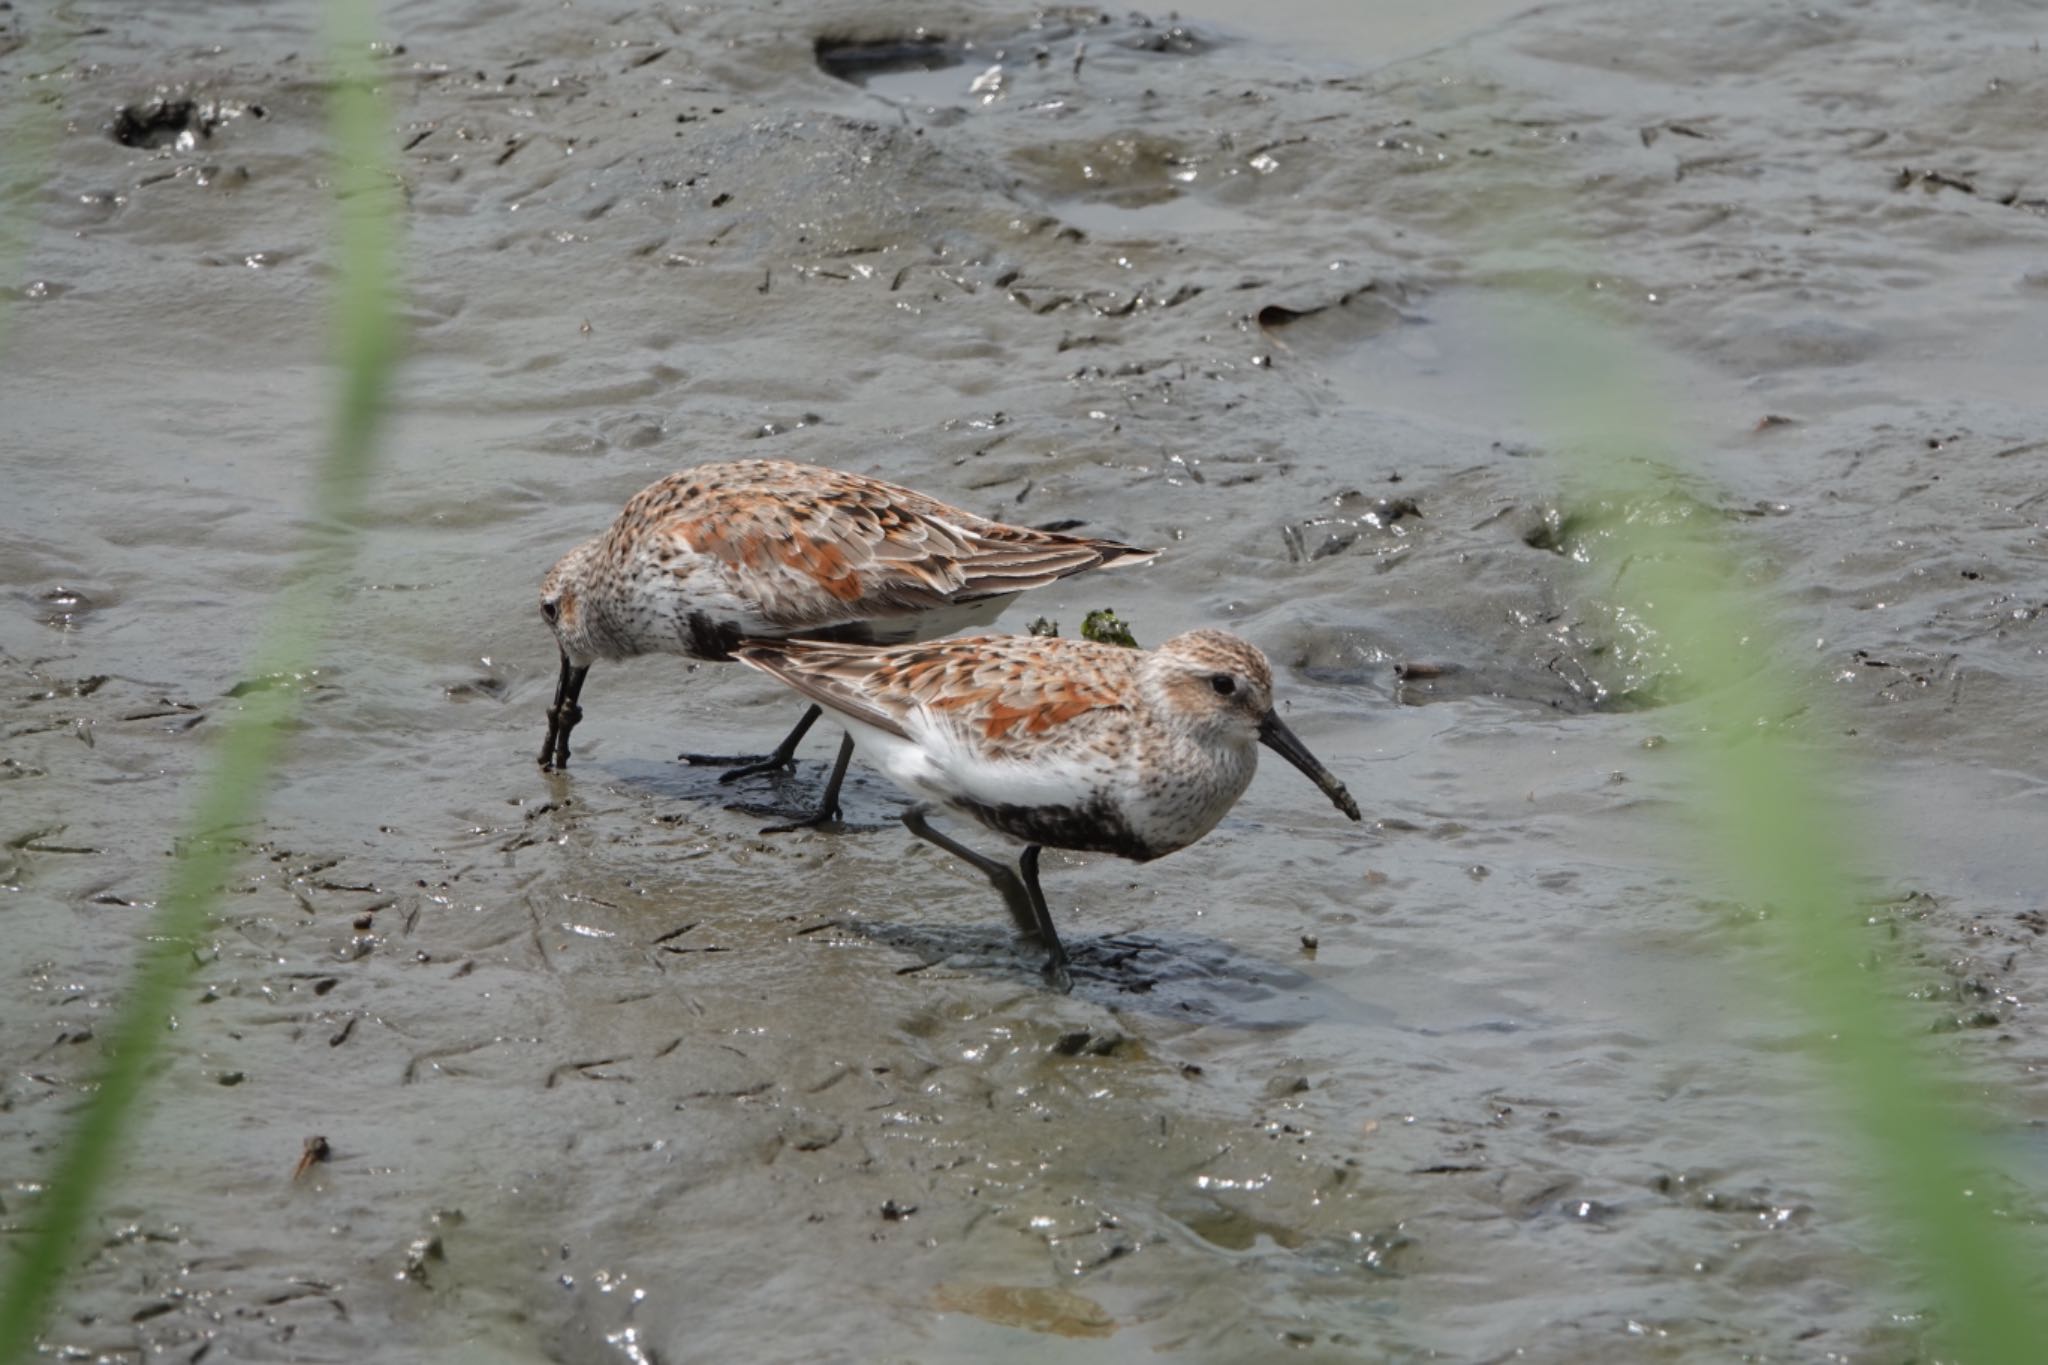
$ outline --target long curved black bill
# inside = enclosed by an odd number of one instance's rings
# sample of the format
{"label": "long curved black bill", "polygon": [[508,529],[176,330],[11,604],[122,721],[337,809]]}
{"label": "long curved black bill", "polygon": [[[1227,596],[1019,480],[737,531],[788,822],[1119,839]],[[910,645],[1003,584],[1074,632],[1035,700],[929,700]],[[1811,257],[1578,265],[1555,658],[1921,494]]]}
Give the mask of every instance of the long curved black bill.
{"label": "long curved black bill", "polygon": [[1259,734],[1260,741],[1283,757],[1312,780],[1331,800],[1336,807],[1354,821],[1360,821],[1362,817],[1357,803],[1342,783],[1309,752],[1300,740],[1279,718],[1276,712],[1269,711],[1261,722]]}

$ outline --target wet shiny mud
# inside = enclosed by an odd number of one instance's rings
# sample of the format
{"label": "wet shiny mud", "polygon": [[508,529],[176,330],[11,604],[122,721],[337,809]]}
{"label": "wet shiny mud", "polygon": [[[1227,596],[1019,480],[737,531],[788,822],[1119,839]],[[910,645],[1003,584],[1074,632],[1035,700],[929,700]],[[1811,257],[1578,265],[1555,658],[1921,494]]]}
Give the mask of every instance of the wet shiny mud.
{"label": "wet shiny mud", "polygon": [[[1904,963],[1932,1057],[1991,1101],[2016,1170],[2042,1176],[2043,676],[2044,75],[2035,6],[1630,4],[1554,6],[1433,48],[1268,42],[1250,8],[1173,20],[964,4],[390,10],[386,62],[407,191],[409,365],[339,634],[306,677],[250,678],[241,661],[308,525],[306,472],[322,442],[327,231],[317,24],[301,6],[7,12],[0,70],[61,112],[44,173],[6,206],[35,224],[7,335],[0,555],[0,900],[13,978],[0,997],[0,1225],[33,1220],[40,1174],[86,1082],[219,722],[260,686],[304,691],[290,765],[197,961],[132,1159],[47,1339],[54,1349],[119,1359],[303,1360],[1092,1359],[1909,1359],[1929,1304],[1886,1260],[1756,920],[1690,858],[1682,800],[1698,724],[1664,657],[1614,605],[1603,519],[1632,513],[1721,528],[1784,629],[1804,707],[1768,722],[1845,747],[1841,796],[1864,824],[1869,951]],[[1037,593],[1005,625],[1113,606],[1147,644],[1194,624],[1228,624],[1273,655],[1289,723],[1367,807],[1362,832],[1276,763],[1214,835],[1153,866],[1049,855],[1045,878],[1078,968],[1072,996],[1048,994],[984,885],[897,827],[898,794],[856,766],[845,834],[765,837],[681,751],[771,744],[797,708],[743,670],[651,660],[594,673],[569,773],[534,768],[555,661],[533,600],[542,569],[661,472],[753,452],[873,471],[992,514],[1169,547],[1159,564]],[[1633,334],[1693,475],[1686,497],[1650,510],[1585,506],[1519,388],[1513,336],[1528,291],[1587,296]],[[737,795],[800,798],[834,742],[821,726],[797,775]],[[2030,1223],[2037,1193],[1989,1192]]]}

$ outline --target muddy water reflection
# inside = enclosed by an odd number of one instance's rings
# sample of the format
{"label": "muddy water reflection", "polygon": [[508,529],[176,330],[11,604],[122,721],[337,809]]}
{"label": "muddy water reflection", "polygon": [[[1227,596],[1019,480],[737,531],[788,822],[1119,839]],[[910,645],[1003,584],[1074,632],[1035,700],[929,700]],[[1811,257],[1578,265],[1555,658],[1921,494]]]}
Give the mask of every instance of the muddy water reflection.
{"label": "muddy water reflection", "polygon": [[[200,959],[148,1128],[52,1342],[79,1351],[398,1361],[470,1347],[515,1360],[1145,1356],[1575,1360],[1914,1354],[1921,1300],[1893,1284],[1843,1180],[1840,1136],[1811,1111],[1797,1025],[1768,1007],[1753,919],[1671,849],[1693,721],[1658,653],[1607,602],[1597,529],[1515,400],[1496,326],[1523,288],[1583,290],[1639,334],[1699,477],[1673,516],[1726,524],[1799,643],[1786,662],[1846,719],[1858,800],[1885,835],[1869,859],[1872,950],[1907,958],[1938,1059],[2032,1124],[2047,1118],[2038,993],[2042,712],[2040,394],[2015,357],[2040,330],[2036,9],[2017,4],[1946,13],[1884,0],[1824,15],[1769,6],[1561,5],[1408,61],[1268,45],[1253,13],[1217,26],[979,7],[394,9],[387,60],[406,158],[413,358],[364,556],[315,676],[292,766]],[[0,885],[16,979],[2,1000],[5,1176],[30,1180],[86,1078],[217,718],[241,704],[247,644],[297,540],[322,412],[326,228],[312,8],[149,10],[65,32],[69,56],[0,55],[63,113],[5,367],[0,636]],[[1200,622],[1243,631],[1283,672],[1291,726],[1363,798],[1365,831],[1342,827],[1287,771],[1269,772],[1204,844],[1152,866],[1058,858],[1056,914],[1089,963],[1072,998],[1048,995],[972,878],[892,828],[899,795],[857,771],[845,837],[765,838],[679,750],[744,746],[788,722],[783,695],[734,669],[617,668],[574,774],[545,778],[530,757],[553,666],[532,593],[543,566],[660,472],[733,453],[776,453],[879,473],[997,515],[1173,547],[1170,562],[1050,590],[1030,606],[1065,623],[1112,604],[1149,644]],[[939,70],[834,72],[819,43],[917,44],[919,24],[973,58]],[[111,111],[182,99],[266,113],[126,146]],[[1497,231],[1507,206],[1552,214],[1520,242]],[[36,1194],[16,1183],[0,1219],[33,1218]],[[311,1134],[332,1158],[290,1179]]]}

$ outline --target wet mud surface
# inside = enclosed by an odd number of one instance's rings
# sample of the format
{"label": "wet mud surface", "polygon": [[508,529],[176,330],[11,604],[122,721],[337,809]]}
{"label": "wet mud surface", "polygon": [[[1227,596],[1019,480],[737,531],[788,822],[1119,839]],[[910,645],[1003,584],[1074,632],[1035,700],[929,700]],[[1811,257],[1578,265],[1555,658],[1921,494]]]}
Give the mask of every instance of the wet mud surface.
{"label": "wet mud surface", "polygon": [[[2048,298],[2048,84],[2035,5],[1629,3],[1553,6],[1396,61],[1262,41],[1254,24],[986,5],[394,6],[382,56],[403,153],[410,361],[338,632],[306,677],[251,678],[242,660],[307,528],[307,474],[323,440],[328,229],[318,29],[310,6],[8,10],[0,73],[59,112],[44,171],[5,206],[35,223],[7,335],[0,557],[0,911],[9,952],[0,1023],[0,1227],[34,1220],[39,1176],[83,1090],[218,727],[256,687],[304,692],[290,764],[197,960],[132,1158],[47,1341],[82,1358],[337,1361],[1140,1359],[1908,1360],[1929,1306],[1885,1259],[1748,907],[1691,862],[1681,804],[1697,723],[1667,662],[1615,607],[1600,526],[1519,390],[1512,334],[1528,291],[1586,297],[1635,334],[1693,474],[1688,500],[1637,512],[1723,528],[1784,631],[1802,706],[1769,722],[1846,749],[1842,798],[1864,824],[1869,952],[1903,962],[1931,1057],[1995,1104],[2000,1149],[2032,1184],[1988,1193],[2036,1227],[2043,1170],[2044,652]],[[534,768],[556,661],[533,601],[539,574],[646,481],[689,463],[758,452],[876,472],[993,515],[1168,547],[1159,563],[1035,593],[1004,625],[1113,606],[1143,642],[1223,623],[1270,652],[1290,723],[1367,808],[1356,828],[1278,763],[1202,844],[1150,866],[1048,854],[1045,880],[1076,963],[1073,995],[1048,994],[986,886],[896,826],[900,795],[855,765],[846,833],[766,837],[682,751],[764,748],[797,708],[745,670],[654,660],[594,671],[569,773]],[[796,800],[820,780],[836,737],[820,726],[795,777],[736,794]]]}

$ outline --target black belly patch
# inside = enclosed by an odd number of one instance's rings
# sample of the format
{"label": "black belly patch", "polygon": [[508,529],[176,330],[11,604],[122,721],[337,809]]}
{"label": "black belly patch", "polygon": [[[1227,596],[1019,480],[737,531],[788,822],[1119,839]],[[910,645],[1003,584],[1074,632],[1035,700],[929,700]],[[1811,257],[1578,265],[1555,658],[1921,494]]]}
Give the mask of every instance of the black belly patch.
{"label": "black belly patch", "polygon": [[688,651],[691,656],[708,661],[729,661],[732,657],[732,651],[743,638],[736,623],[715,621],[704,612],[691,612],[685,620],[688,640]]}
{"label": "black belly patch", "polygon": [[956,800],[953,804],[988,827],[1027,842],[1070,851],[1107,853],[1144,863],[1174,850],[1153,848],[1142,840],[1113,804],[1099,797],[1082,806],[1038,806]]}
{"label": "black belly patch", "polygon": [[799,629],[789,632],[788,639],[866,644],[874,644],[877,640],[876,634],[870,622],[863,619],[826,626]]}
{"label": "black belly patch", "polygon": [[732,653],[740,644],[755,641],[799,640],[875,644],[877,637],[867,621],[855,621],[813,628],[777,629],[746,635],[735,622],[714,620],[704,613],[694,612],[685,617],[683,633],[687,652],[691,657],[712,661],[731,661]]}

